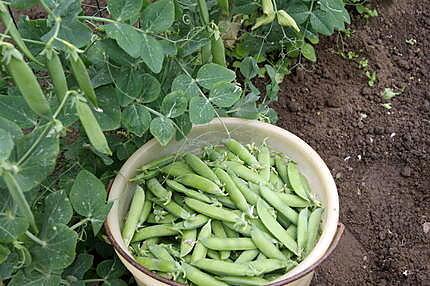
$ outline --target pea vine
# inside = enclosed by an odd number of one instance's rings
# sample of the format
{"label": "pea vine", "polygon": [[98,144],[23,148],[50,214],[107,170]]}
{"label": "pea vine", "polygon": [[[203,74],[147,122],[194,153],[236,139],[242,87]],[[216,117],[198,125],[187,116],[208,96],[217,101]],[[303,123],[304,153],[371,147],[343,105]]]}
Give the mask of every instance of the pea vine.
{"label": "pea vine", "polygon": [[[0,285],[84,285],[88,283],[103,283],[107,285],[127,285],[124,267],[114,256],[100,229],[110,208],[105,187],[121,165],[136,149],[153,137],[163,146],[173,140],[184,139],[194,124],[205,124],[218,117],[233,116],[275,123],[278,115],[269,105],[277,99],[281,79],[304,59],[316,61],[314,46],[318,43],[320,35],[330,35],[351,22],[342,0],[290,0],[286,1],[256,0],[217,1],[171,0],[144,1],[124,0],[109,0],[104,8],[97,0],[86,5],[78,0],[0,0],[0,19],[3,25],[0,35],[1,62],[0,69],[0,237]],[[13,18],[11,12],[38,6],[43,10],[43,16],[37,19]],[[264,90],[257,89],[256,80],[266,77]]]}

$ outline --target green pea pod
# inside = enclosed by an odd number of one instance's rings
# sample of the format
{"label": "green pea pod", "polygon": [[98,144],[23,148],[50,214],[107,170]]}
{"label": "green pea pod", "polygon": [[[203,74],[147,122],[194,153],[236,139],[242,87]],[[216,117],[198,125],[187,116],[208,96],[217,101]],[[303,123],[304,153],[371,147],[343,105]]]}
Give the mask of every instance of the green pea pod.
{"label": "green pea pod", "polygon": [[274,13],[274,7],[272,1],[273,0],[262,0],[262,5],[263,13],[267,15]]}
{"label": "green pea pod", "polygon": [[273,12],[270,14],[264,15],[256,19],[256,22],[252,28],[253,31],[261,26],[269,24],[273,22],[275,18],[275,13]]}
{"label": "green pea pod", "polygon": [[300,28],[298,26],[296,22],[286,11],[282,10],[278,10],[276,13],[278,22],[281,26],[289,27],[293,28],[296,32],[300,32]]}
{"label": "green pea pod", "polygon": [[83,92],[85,96],[94,106],[98,106],[97,101],[96,95],[93,87],[87,70],[82,60],[75,50],[69,56],[69,61],[71,65],[72,72],[80,88]]}
{"label": "green pea pod", "polygon": [[152,258],[148,257],[137,257],[136,260],[137,262],[150,270],[154,271],[167,272],[174,272],[178,270],[178,268],[175,262],[167,260],[157,259]]}
{"label": "green pea pod", "polygon": [[298,169],[297,164],[293,162],[289,162],[287,166],[288,178],[293,190],[298,196],[307,201],[309,201],[307,190],[303,185],[299,170]]}
{"label": "green pea pod", "polygon": [[214,34],[211,38],[211,46],[212,58],[212,62],[223,66],[226,66],[225,49],[223,41],[220,35],[216,36]]}
{"label": "green pea pod", "polygon": [[137,227],[141,212],[141,208],[145,201],[145,191],[138,185],[133,196],[128,214],[122,230],[122,236],[125,244],[128,245],[130,242]]}
{"label": "green pea pod", "polygon": [[52,80],[55,92],[57,97],[60,102],[62,101],[65,95],[68,90],[67,82],[62,64],[60,59],[57,53],[53,50],[47,52],[46,66],[48,70],[49,75]]}
{"label": "green pea pod", "polygon": [[34,216],[28,203],[21,188],[15,178],[14,175],[7,171],[3,172],[3,178],[8,188],[10,194],[13,200],[17,206],[22,215],[26,217],[35,232],[38,232],[38,229],[35,220]]}
{"label": "green pea pod", "polygon": [[10,36],[11,36],[15,43],[24,55],[31,60],[43,66],[43,64],[34,57],[24,42],[19,32],[16,27],[10,14],[6,6],[3,2],[0,2],[0,18],[3,23],[5,27],[5,31],[7,31]]}
{"label": "green pea pod", "polygon": [[195,229],[190,229],[192,230],[187,230],[183,231],[183,234],[181,239],[180,250],[180,257],[184,257],[190,253],[193,249],[196,242],[197,234],[197,230]]}
{"label": "green pea pod", "polygon": [[192,282],[196,285],[213,286],[227,286],[230,284],[227,284],[214,278],[210,275],[186,263],[182,263],[182,268],[185,274],[186,278]]}
{"label": "green pea pod", "polygon": [[218,5],[222,15],[224,16],[228,16],[229,14],[229,1],[227,0],[217,0],[217,3]]}
{"label": "green pea pod", "polygon": [[3,42],[3,56],[6,62],[6,66],[16,85],[26,101],[29,107],[37,114],[41,116],[49,116],[51,112],[49,104],[33,72],[24,60],[22,54],[11,45]]}
{"label": "green pea pod", "polygon": [[90,141],[94,148],[98,151],[104,154],[111,155],[113,154],[109,147],[106,138],[93,113],[87,102],[83,101],[83,98],[78,98],[75,102],[76,110],[79,118]]}
{"label": "green pea pod", "polygon": [[197,1],[198,3],[201,20],[204,25],[207,25],[209,22],[210,21],[208,8],[207,5],[206,0],[199,0]]}
{"label": "green pea pod", "polygon": [[201,50],[201,60],[202,64],[206,64],[211,62],[212,58],[211,44],[209,41],[209,43],[202,47]]}

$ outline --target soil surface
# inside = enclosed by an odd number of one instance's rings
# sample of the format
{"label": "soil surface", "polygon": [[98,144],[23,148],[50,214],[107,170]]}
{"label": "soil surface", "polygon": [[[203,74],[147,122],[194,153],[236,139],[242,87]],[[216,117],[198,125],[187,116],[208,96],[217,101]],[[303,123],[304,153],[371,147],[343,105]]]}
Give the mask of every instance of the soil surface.
{"label": "soil surface", "polygon": [[[329,259],[320,266],[314,278],[313,285],[430,285],[430,78],[430,58],[427,51],[430,46],[430,1],[395,0],[391,1],[374,1],[380,16],[367,21],[354,16],[353,37],[337,36],[324,38],[318,47],[318,63],[313,65],[305,65],[282,84],[279,102],[274,106],[280,117],[278,125],[296,134],[310,144],[324,159],[335,177],[340,196],[341,210],[340,220],[346,225],[347,230],[338,247]],[[369,68],[377,72],[378,82],[370,88],[363,70],[355,63],[338,55],[341,50],[357,52],[360,58],[368,58]],[[396,91],[404,89],[402,93],[390,100],[384,100],[381,95],[385,88],[391,88]],[[390,103],[392,108],[386,109],[384,103]]]}

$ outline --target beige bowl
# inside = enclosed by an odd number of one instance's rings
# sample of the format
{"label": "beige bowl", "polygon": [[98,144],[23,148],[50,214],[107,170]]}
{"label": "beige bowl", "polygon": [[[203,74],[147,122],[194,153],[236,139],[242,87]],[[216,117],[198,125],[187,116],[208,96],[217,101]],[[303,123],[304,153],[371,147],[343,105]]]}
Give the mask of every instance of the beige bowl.
{"label": "beige bowl", "polygon": [[[235,118],[223,118],[215,120],[208,124],[195,126],[187,136],[188,140],[174,141],[163,147],[154,139],[146,143],[131,156],[122,167],[110,188],[109,201],[114,202],[105,224],[108,236],[120,259],[135,278],[139,285],[153,286],[158,285],[182,285],[166,279],[146,269],[135,261],[123,241],[121,235],[123,219],[127,212],[136,185],[130,183],[129,179],[136,175],[136,169],[142,165],[160,157],[177,152],[200,150],[202,147],[212,144],[219,144],[221,140],[230,136],[243,143],[253,143],[260,144],[267,138],[267,143],[272,149],[284,153],[290,158],[296,161],[300,170],[308,179],[313,193],[322,203],[325,209],[322,220],[322,233],[317,244],[313,250],[300,264],[280,278],[269,285],[309,286],[313,273],[313,269],[325,259],[335,247],[343,231],[343,226],[338,227],[339,207],[338,195],[335,183],[326,165],[317,153],[305,142],[293,134],[276,126],[260,122]],[[229,129],[229,135],[225,129]]]}

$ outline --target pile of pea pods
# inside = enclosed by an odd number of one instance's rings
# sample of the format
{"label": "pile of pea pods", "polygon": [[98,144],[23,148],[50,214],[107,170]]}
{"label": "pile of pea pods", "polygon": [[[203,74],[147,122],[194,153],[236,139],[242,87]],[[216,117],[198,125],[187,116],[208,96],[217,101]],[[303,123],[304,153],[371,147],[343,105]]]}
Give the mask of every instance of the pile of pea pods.
{"label": "pile of pea pods", "polygon": [[307,180],[299,171],[296,163],[279,153],[270,150],[265,142],[260,147],[253,144],[243,145],[234,139],[225,139],[221,145],[205,147],[199,155],[191,153],[177,153],[151,162],[139,168],[138,173],[131,181],[137,184],[122,231],[123,238],[138,263],[164,277],[186,285],[265,285],[285,274],[307,256],[314,247],[319,236],[321,216],[323,211],[320,203],[312,196]]}

